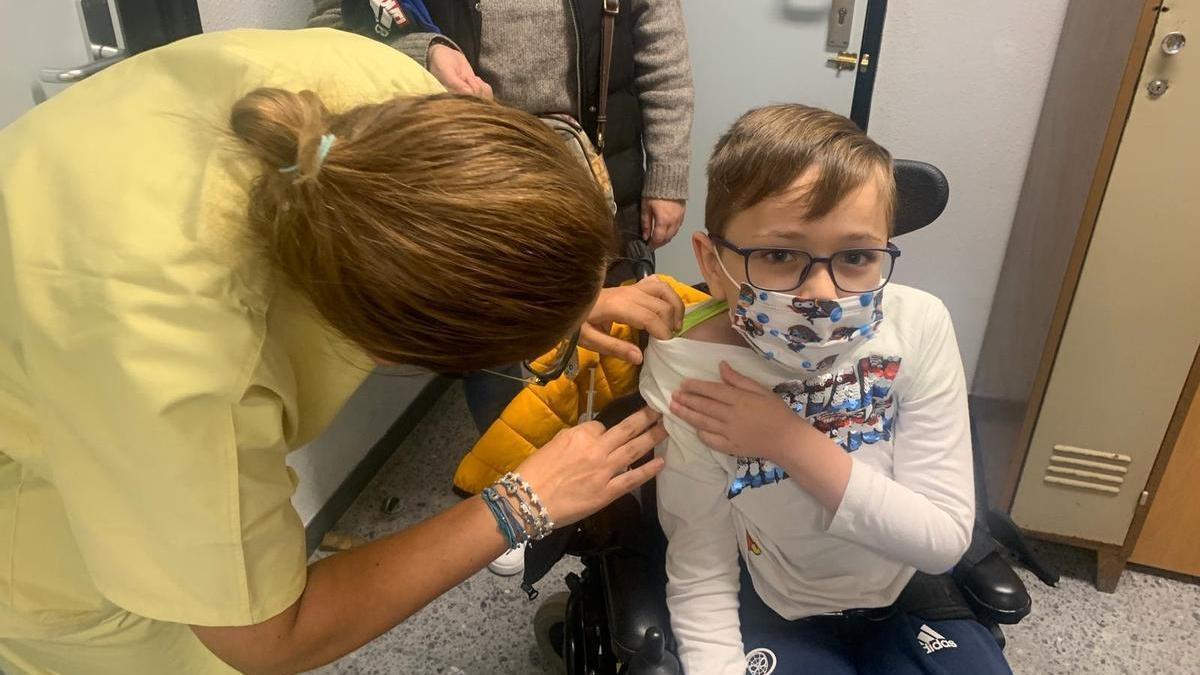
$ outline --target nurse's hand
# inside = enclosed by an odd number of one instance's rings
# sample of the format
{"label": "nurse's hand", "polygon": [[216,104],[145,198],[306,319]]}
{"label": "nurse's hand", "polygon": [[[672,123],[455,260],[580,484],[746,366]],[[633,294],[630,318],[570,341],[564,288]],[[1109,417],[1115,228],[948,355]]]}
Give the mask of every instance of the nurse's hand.
{"label": "nurse's hand", "polygon": [[604,355],[615,356],[633,364],[641,364],[642,354],[638,346],[609,335],[612,323],[622,323],[647,332],[657,339],[668,340],[681,328],[684,311],[684,305],[678,294],[665,282],[652,275],[633,285],[602,289],[597,300],[581,330],[579,345]]}
{"label": "nurse's hand", "polygon": [[569,525],[599,510],[617,498],[648,481],[663,468],[663,460],[657,457],[635,469],[628,469],[629,465],[652,449],[668,436],[659,414],[646,407],[607,430],[597,421],[588,422],[563,431],[519,466],[518,470],[539,496],[557,527]]}

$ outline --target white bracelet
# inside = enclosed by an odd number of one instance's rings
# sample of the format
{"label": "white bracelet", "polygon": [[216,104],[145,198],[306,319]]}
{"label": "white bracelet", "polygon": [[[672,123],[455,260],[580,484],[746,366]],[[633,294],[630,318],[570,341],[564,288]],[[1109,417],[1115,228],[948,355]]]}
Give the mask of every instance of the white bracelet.
{"label": "white bracelet", "polygon": [[527,534],[531,540],[539,540],[549,535],[554,529],[554,523],[548,511],[537,494],[529,483],[517,472],[509,472],[499,479],[499,483],[513,499],[517,504],[525,523]]}

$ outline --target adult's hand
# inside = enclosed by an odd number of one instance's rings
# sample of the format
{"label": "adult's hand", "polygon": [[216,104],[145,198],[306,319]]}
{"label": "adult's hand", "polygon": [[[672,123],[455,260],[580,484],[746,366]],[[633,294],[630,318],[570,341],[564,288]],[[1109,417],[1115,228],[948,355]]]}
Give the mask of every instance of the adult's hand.
{"label": "adult's hand", "polygon": [[644,198],[642,202],[641,217],[641,223],[643,239],[648,240],[651,249],[656,249],[668,243],[678,232],[682,224],[686,208],[686,202],[682,200]]}
{"label": "adult's hand", "polygon": [[569,525],[599,510],[617,498],[648,481],[663,468],[663,458],[656,458],[635,469],[627,469],[632,463],[652,449],[667,436],[659,414],[646,407],[607,430],[598,422],[592,421],[561,431],[547,444],[524,461],[517,469],[538,494],[557,527]]}
{"label": "adult's hand", "polygon": [[429,70],[450,92],[472,95],[488,99],[493,98],[492,88],[475,74],[469,62],[461,52],[445,44],[433,44],[428,51]]}
{"label": "adult's hand", "polygon": [[609,335],[612,322],[627,324],[636,329],[645,330],[657,339],[664,340],[670,339],[681,327],[684,310],[683,302],[668,284],[654,276],[650,276],[633,285],[602,289],[598,299],[581,330],[579,345],[605,355],[615,356],[634,364],[641,364],[642,355],[638,346]]}

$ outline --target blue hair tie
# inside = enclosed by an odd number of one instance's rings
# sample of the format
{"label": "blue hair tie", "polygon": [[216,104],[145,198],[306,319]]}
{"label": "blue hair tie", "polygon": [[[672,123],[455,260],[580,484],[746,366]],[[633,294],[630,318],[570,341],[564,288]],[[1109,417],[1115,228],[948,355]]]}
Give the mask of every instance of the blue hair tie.
{"label": "blue hair tie", "polygon": [[[328,133],[321,136],[320,142],[316,154],[316,164],[314,168],[314,174],[319,171],[337,138],[333,133]],[[295,164],[279,169],[279,173],[290,173],[298,171],[299,165]]]}

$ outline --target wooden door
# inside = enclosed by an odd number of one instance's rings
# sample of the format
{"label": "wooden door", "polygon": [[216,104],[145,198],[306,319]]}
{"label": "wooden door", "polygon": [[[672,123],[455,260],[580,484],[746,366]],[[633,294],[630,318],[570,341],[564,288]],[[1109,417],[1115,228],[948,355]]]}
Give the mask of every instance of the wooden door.
{"label": "wooden door", "polygon": [[[1200,485],[1200,396],[1194,396],[1186,409],[1185,418],[1161,481],[1153,496],[1149,513],[1140,533],[1130,560],[1135,563],[1200,577],[1200,492],[1195,486]],[[1200,368],[1200,355],[1198,353],[1194,368]]]}

